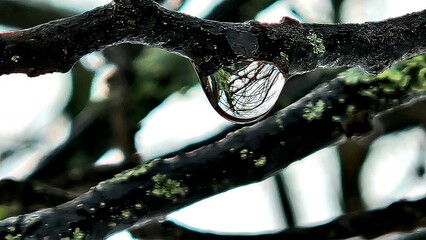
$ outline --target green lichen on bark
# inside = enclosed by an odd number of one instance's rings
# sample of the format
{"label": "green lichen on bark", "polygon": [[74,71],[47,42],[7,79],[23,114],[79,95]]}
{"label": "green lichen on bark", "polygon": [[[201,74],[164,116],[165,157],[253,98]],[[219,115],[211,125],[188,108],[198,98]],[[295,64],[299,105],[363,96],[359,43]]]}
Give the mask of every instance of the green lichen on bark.
{"label": "green lichen on bark", "polygon": [[7,236],[6,234],[5,240],[20,240],[22,239],[22,235],[20,234],[15,235],[9,234]]}
{"label": "green lichen on bark", "polygon": [[307,37],[310,42],[310,43],[313,47],[313,50],[315,54],[320,54],[325,52],[325,48],[323,39],[318,36],[315,33],[311,32]]}
{"label": "green lichen on bark", "polygon": [[144,163],[141,164],[131,169],[127,170],[115,175],[114,177],[106,181],[102,182],[99,184],[100,186],[106,183],[113,183],[123,181],[129,178],[130,177],[136,177],[140,175],[144,174],[155,164],[156,160],[152,160],[152,161]]}
{"label": "green lichen on bark", "polygon": [[397,64],[393,67],[376,76],[377,81],[381,81],[381,88],[384,94],[392,94],[399,91],[403,91],[409,94],[422,92],[426,91],[426,55],[421,55],[416,57],[403,61]]}
{"label": "green lichen on bark", "polygon": [[72,238],[68,237],[61,238],[61,240],[81,240],[88,239],[86,233],[80,230],[80,228],[75,228],[73,232],[73,234]]}
{"label": "green lichen on bark", "polygon": [[338,78],[343,81],[348,85],[354,86],[358,85],[360,88],[359,93],[363,96],[374,98],[382,96],[387,96],[396,94],[413,95],[411,94],[421,93],[426,91],[426,55],[424,54],[407,60],[401,61],[382,73],[375,75],[368,74],[360,69],[354,68],[348,70],[338,75]]}
{"label": "green lichen on bark", "polygon": [[306,120],[311,121],[321,119],[323,113],[325,109],[325,104],[323,100],[319,100],[314,104],[310,101],[308,102],[303,110],[303,116]]}
{"label": "green lichen on bark", "polygon": [[11,57],[11,61],[15,62],[15,63],[19,62],[19,61],[21,57],[18,55],[14,55]]}
{"label": "green lichen on bark", "polygon": [[266,156],[263,155],[261,156],[257,159],[253,160],[255,168],[256,167],[261,167],[265,166],[265,165],[267,161],[267,160]]}
{"label": "green lichen on bark", "polygon": [[165,198],[170,200],[174,200],[178,198],[178,197],[185,196],[188,190],[186,186],[182,183],[182,181],[170,179],[164,174],[157,174],[152,177],[154,184],[154,185],[153,189],[148,191],[148,193],[154,196],[159,197]]}
{"label": "green lichen on bark", "polygon": [[253,155],[253,151],[249,151],[248,149],[242,149],[240,152],[240,159],[245,160],[251,158]]}
{"label": "green lichen on bark", "polygon": [[356,107],[353,105],[348,105],[346,109],[346,116],[348,117],[353,116],[356,112]]}
{"label": "green lichen on bark", "polygon": [[356,85],[359,83],[364,82],[362,83],[367,83],[373,80],[374,80],[374,75],[368,74],[362,70],[358,68],[351,68],[339,74],[338,77],[344,80],[346,84],[351,85]]}

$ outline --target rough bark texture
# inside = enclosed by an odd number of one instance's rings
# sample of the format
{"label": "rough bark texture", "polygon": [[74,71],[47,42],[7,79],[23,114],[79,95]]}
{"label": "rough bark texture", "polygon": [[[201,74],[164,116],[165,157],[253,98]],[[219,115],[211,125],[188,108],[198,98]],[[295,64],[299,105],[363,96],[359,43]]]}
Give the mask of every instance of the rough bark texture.
{"label": "rough bark texture", "polygon": [[85,54],[113,45],[125,42],[138,43],[163,48],[180,54],[192,59],[198,66],[203,75],[209,75],[221,67],[242,59],[249,59],[269,61],[282,68],[285,73],[290,76],[322,67],[345,66],[359,66],[372,73],[380,72],[396,61],[424,52],[426,48],[426,10],[401,17],[380,22],[373,22],[361,24],[342,24],[338,25],[320,24],[302,24],[290,18],[284,18],[280,24],[264,24],[254,21],[239,23],[224,23],[200,19],[167,10],[150,0],[119,0],[80,15],[51,22],[21,31],[0,34],[0,74],[17,73],[26,73],[29,77],[51,72],[67,72],[77,60]]}

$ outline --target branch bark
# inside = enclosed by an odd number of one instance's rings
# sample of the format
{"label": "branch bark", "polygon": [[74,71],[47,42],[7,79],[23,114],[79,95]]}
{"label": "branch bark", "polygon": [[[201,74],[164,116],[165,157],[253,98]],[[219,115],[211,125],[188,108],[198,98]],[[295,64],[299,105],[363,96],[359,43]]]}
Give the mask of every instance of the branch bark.
{"label": "branch bark", "polygon": [[165,240],[195,240],[199,239],[208,240],[275,240],[309,240],[314,239],[318,240],[337,239],[346,239],[355,236],[360,236],[368,239],[372,239],[393,231],[410,231],[425,225],[426,217],[426,198],[422,198],[417,200],[402,200],[394,203],[382,209],[360,212],[349,213],[327,223],[312,227],[300,227],[284,230],[276,233],[256,235],[242,235],[238,236],[232,235],[223,235],[199,232],[185,228],[169,221],[163,221],[156,219],[143,223],[140,229],[132,230],[133,236],[146,240],[162,239]]}
{"label": "branch bark", "polygon": [[368,75],[360,70],[352,69],[341,74],[326,85],[318,87],[315,91],[274,115],[254,125],[238,130],[219,141],[191,152],[179,154],[175,157],[147,162],[117,175],[113,178],[99,184],[88,192],[71,201],[56,207],[0,221],[0,238],[19,236],[30,239],[40,239],[46,236],[61,238],[72,237],[76,235],[89,237],[93,239],[101,239],[109,233],[130,227],[137,222],[168,214],[173,211],[212,195],[243,185],[263,180],[295,161],[340,139],[343,135],[362,134],[368,132],[371,127],[368,120],[377,113],[390,109],[426,94],[426,56],[420,56],[404,62],[377,76]]}
{"label": "branch bark", "polygon": [[261,60],[271,62],[280,67],[287,76],[313,70],[319,67],[358,66],[372,73],[379,73],[396,61],[425,52],[426,48],[426,31],[426,10],[381,22],[370,22],[362,24],[302,24],[290,18],[284,18],[280,24],[265,24],[254,21],[239,23],[224,23],[200,19],[164,9],[152,0],[116,0],[116,1],[80,15],[51,22],[24,30],[0,34],[0,74],[25,73],[29,76],[35,76],[46,73],[68,71],[77,60],[86,54],[110,46],[126,42],[142,44],[163,48],[190,58],[196,63],[202,75],[209,75],[221,67],[243,59]]}

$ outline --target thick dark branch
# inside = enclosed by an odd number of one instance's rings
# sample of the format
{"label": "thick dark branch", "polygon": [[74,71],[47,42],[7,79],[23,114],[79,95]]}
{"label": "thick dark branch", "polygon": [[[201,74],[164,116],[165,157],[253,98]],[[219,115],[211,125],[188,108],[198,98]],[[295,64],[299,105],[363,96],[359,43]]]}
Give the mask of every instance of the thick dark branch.
{"label": "thick dark branch", "polygon": [[423,74],[426,68],[424,55],[404,62],[377,76],[367,75],[359,70],[351,70],[341,74],[327,85],[321,86],[312,93],[274,115],[252,126],[243,128],[214,143],[188,153],[180,154],[172,158],[155,160],[124,172],[105,182],[101,183],[76,199],[57,207],[0,221],[0,239],[10,235],[40,239],[46,236],[71,237],[75,234],[83,234],[93,239],[101,239],[109,232],[129,227],[139,220],[150,219],[159,215],[163,216],[175,210],[220,192],[239,186],[263,180],[297,160],[340,139],[343,133],[349,135],[356,133],[364,133],[370,130],[369,116],[399,105],[417,96],[426,93],[426,78]]}
{"label": "thick dark branch", "polygon": [[382,71],[395,61],[421,53],[426,50],[426,10],[405,16],[384,21],[361,24],[325,25],[321,24],[302,24],[286,17],[281,24],[264,24],[254,21],[242,23],[224,23],[200,19],[167,10],[150,0],[115,0],[117,1],[77,16],[47,23],[26,30],[0,34],[0,74],[17,73],[25,73],[31,76],[57,71],[62,72],[68,71],[77,60],[85,54],[116,44],[127,42],[136,43],[159,47],[178,53],[194,60],[203,74],[208,75],[223,66],[242,59],[251,59],[273,62],[289,75],[309,71],[319,67],[346,66],[359,66],[371,72]]}
{"label": "thick dark branch", "polygon": [[196,240],[200,239],[207,240],[281,240],[310,240],[345,239],[357,236],[361,236],[368,239],[375,238],[390,232],[401,231],[411,231],[419,227],[425,225],[426,217],[426,198],[410,201],[404,200],[396,202],[385,208],[369,211],[352,213],[341,216],[328,223],[313,227],[295,228],[284,230],[276,233],[256,235],[238,235],[223,235],[199,232],[185,228],[169,221],[159,221],[155,219],[146,222],[142,224],[141,229],[132,231],[134,236],[146,240],[160,239],[167,240]]}

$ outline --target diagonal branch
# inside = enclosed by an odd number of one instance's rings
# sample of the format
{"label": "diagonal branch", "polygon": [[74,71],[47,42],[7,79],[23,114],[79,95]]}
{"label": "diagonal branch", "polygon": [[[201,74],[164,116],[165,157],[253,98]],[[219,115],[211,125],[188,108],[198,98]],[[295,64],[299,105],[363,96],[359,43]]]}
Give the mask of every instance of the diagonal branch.
{"label": "diagonal branch", "polygon": [[396,61],[425,52],[426,48],[426,10],[381,22],[372,22],[361,24],[302,24],[290,18],[284,18],[280,24],[265,24],[254,21],[239,23],[224,23],[200,19],[164,9],[152,0],[116,0],[116,1],[77,16],[54,21],[25,30],[0,34],[0,74],[25,73],[29,76],[35,76],[46,73],[68,71],[77,60],[86,54],[110,46],[126,42],[142,44],[158,47],[186,56],[195,62],[202,76],[208,75],[231,62],[247,59],[260,60],[272,62],[279,67],[289,76],[308,71],[321,67],[346,66],[359,66],[370,72],[378,73]]}
{"label": "diagonal branch", "polygon": [[173,211],[215,194],[243,185],[263,180],[297,160],[340,139],[343,135],[362,134],[370,130],[369,119],[377,113],[390,109],[405,103],[426,93],[426,56],[419,56],[401,63],[377,76],[368,75],[360,70],[352,69],[341,74],[326,85],[321,86],[297,102],[274,115],[254,125],[238,130],[219,141],[191,152],[179,154],[171,158],[155,160],[118,174],[113,178],[99,184],[88,192],[71,201],[56,207],[0,221],[0,239],[17,236],[40,239],[46,236],[62,238],[77,235],[88,236],[92,239],[100,239],[109,233],[132,226],[137,222],[168,214]]}
{"label": "diagonal branch", "polygon": [[424,227],[426,219],[426,198],[422,198],[417,200],[403,200],[393,203],[387,207],[379,209],[362,212],[356,212],[343,215],[327,223],[312,227],[300,227],[288,229],[275,233],[255,235],[223,235],[199,232],[180,226],[170,221],[162,221],[157,219],[153,219],[142,224],[141,228],[132,231],[134,236],[145,240],[157,239],[172,240],[195,240],[199,239],[208,240],[276,240],[310,240],[345,239],[357,236],[361,236],[365,238],[370,239],[395,231],[412,231],[420,226]]}

